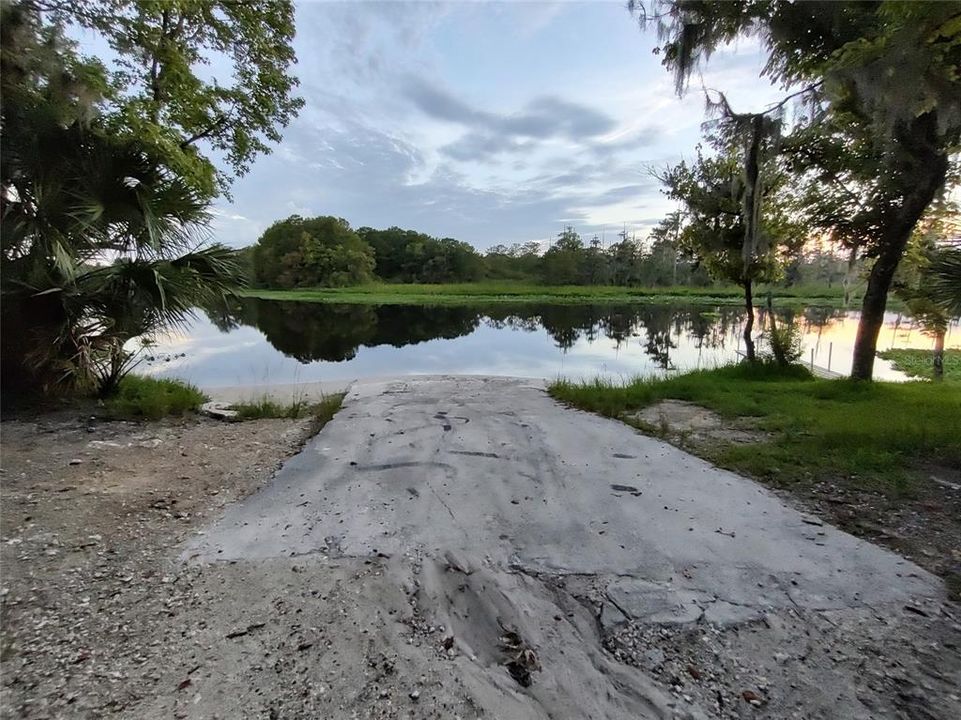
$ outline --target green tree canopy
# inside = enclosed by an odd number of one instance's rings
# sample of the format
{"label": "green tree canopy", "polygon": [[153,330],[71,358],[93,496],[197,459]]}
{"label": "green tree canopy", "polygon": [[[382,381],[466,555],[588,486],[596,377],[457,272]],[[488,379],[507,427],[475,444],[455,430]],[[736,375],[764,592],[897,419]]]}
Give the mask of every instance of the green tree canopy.
{"label": "green tree canopy", "polygon": [[563,285],[580,283],[586,279],[587,254],[582,239],[572,226],[567,226],[558,236],[555,242],[544,254],[542,265],[544,281],[549,284]]}
{"label": "green tree canopy", "polygon": [[[761,197],[749,198],[749,184],[744,181],[743,159],[729,149],[727,153],[706,157],[698,147],[697,159],[691,165],[684,161],[666,171],[661,178],[669,197],[683,203],[685,210],[677,239],[678,246],[684,254],[706,267],[714,278],[735,283],[744,288],[747,315],[744,337],[748,359],[754,360],[753,322],[754,318],[752,287],[759,282],[770,282],[777,279],[788,256],[796,253],[805,237],[791,220],[780,193],[783,177],[777,170],[773,159],[767,162],[766,181],[759,188]],[[748,230],[746,218],[754,218],[756,228]]]}
{"label": "green tree canopy", "polygon": [[[134,136],[153,147],[154,154],[163,158],[168,167],[206,197],[228,190],[233,176],[246,174],[255,158],[281,139],[281,133],[304,103],[293,94],[298,81],[291,71],[296,60],[292,45],[295,30],[293,4],[288,0],[270,0],[266,2],[239,2],[235,0],[140,0],[131,3],[112,0],[22,0],[22,5],[50,16],[55,23],[89,28],[103,36],[117,57],[109,76],[111,91],[103,108],[113,131]],[[226,168],[218,168],[210,156],[222,158]]]}
{"label": "green tree canopy", "polygon": [[658,26],[665,65],[674,73],[679,93],[691,75],[716,49],[745,34],[759,38],[769,57],[763,73],[790,90],[801,88],[805,109],[790,154],[798,162],[795,169],[813,190],[806,195],[811,223],[858,248],[873,260],[863,301],[851,376],[870,379],[888,290],[912,232],[926,210],[952,177],[952,154],[956,153],[961,139],[961,21],[957,2],[782,2],[778,0],[741,0],[737,2],[711,2],[707,0],[656,0],[647,7],[634,0],[628,4]]}
{"label": "green tree canopy", "polygon": [[282,288],[321,286],[345,286],[365,282],[373,278],[374,256],[372,248],[353,231],[346,220],[329,216],[305,218],[295,215],[269,226],[252,250],[252,261],[256,281],[263,286]]}
{"label": "green tree canopy", "polygon": [[382,230],[364,227],[358,230],[358,234],[373,248],[376,262],[374,271],[380,279],[403,282],[420,282],[433,283],[474,281],[483,278],[485,271],[484,260],[470,244],[450,238],[439,239],[420,232],[393,227]]}

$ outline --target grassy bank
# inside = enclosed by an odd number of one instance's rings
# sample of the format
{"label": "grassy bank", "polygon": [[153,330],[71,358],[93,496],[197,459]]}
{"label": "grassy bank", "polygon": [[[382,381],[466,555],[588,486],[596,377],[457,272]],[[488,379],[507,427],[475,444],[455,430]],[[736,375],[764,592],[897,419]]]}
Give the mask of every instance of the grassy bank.
{"label": "grassy bank", "polygon": [[[931,350],[913,349],[892,349],[877,353],[881,358],[891,361],[894,368],[912,377],[933,378],[933,354]],[[961,349],[949,349],[944,351],[944,358],[943,367],[945,380],[952,381],[961,381]]]}
{"label": "grassy bank", "polygon": [[[174,379],[158,379],[147,376],[132,374],[123,378],[116,394],[102,402],[102,413],[110,419],[134,419],[155,420],[171,416],[181,416],[199,411],[201,405],[209,399],[201,390],[189,383]],[[317,401],[295,399],[288,402],[279,402],[267,396],[234,404],[231,408],[237,411],[239,420],[248,420],[272,418],[289,419],[310,418],[313,433],[318,431],[340,410],[344,394],[334,394]]]}
{"label": "grassy bank", "polygon": [[630,413],[667,398],[688,401],[717,412],[724,420],[748,423],[764,434],[756,443],[712,442],[692,449],[719,465],[782,487],[830,480],[848,486],[896,494],[909,491],[922,466],[941,465],[951,468],[961,467],[961,383],[857,383],[846,380],[815,380],[801,367],[782,370],[774,367],[737,365],[709,371],[694,372],[663,380],[639,379],[623,386],[601,381],[584,383],[556,382],[549,388],[553,397],[572,406],[625,420],[657,435],[663,430],[631,419]]}
{"label": "grassy bank", "polygon": [[103,408],[108,417],[122,419],[130,418],[155,420],[167,416],[175,416],[197,411],[208,398],[199,389],[192,385],[178,380],[166,379],[158,379],[140,375],[128,375],[122,379],[116,394],[104,401]]}
{"label": "grassy bank", "polygon": [[[717,304],[742,304],[744,291],[737,287],[674,287],[652,288],[598,286],[551,286],[514,282],[478,282],[454,284],[399,284],[379,283],[343,288],[319,288],[288,290],[251,289],[245,292],[247,296],[276,300],[362,304],[416,304],[449,305],[498,302],[563,303],[577,304],[584,303],[665,302],[683,300]],[[780,305],[793,304],[840,305],[843,299],[841,287],[810,286],[790,288],[772,288],[774,302]],[[754,292],[758,303],[765,302],[767,290],[763,288]]]}
{"label": "grassy bank", "polygon": [[294,400],[288,403],[277,401],[268,396],[253,400],[233,404],[231,408],[238,412],[238,417],[242,420],[269,418],[275,418],[298,419],[308,417],[312,419],[313,432],[318,431],[329,422],[340,408],[345,395],[340,393],[327,396],[318,402],[312,402],[308,400]]}

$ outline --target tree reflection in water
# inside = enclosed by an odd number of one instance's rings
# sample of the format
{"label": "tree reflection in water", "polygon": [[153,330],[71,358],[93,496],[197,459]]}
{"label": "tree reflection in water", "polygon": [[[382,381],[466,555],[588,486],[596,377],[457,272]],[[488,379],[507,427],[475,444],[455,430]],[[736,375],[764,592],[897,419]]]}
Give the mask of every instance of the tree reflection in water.
{"label": "tree reflection in water", "polygon": [[[722,349],[737,345],[743,312],[739,307],[684,304],[497,304],[464,306],[364,305],[275,301],[245,298],[220,308],[204,310],[212,322],[224,333],[243,325],[257,328],[276,350],[305,364],[314,361],[346,361],[355,357],[359,348],[386,345],[400,347],[441,338],[451,339],[471,334],[481,326],[529,333],[543,328],[564,353],[580,342],[613,341],[615,349],[636,340],[659,369],[674,370],[671,353],[682,341],[699,349]],[[822,328],[841,315],[843,311],[809,307],[799,318],[794,310],[776,310],[779,322],[801,321],[805,329]],[[762,331],[767,325],[766,313],[760,312],[758,326]]]}

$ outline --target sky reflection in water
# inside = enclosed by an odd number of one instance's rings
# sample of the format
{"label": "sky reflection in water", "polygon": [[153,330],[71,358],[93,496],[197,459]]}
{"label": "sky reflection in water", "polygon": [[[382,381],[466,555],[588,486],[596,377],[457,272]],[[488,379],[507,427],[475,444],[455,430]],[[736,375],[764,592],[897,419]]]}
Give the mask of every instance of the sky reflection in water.
{"label": "sky reflection in water", "polygon": [[[620,378],[715,367],[736,359],[743,316],[741,308],[683,304],[581,305],[498,305],[467,307],[372,306],[282,302],[247,299],[217,318],[201,314],[186,332],[168,336],[148,352],[154,358],[139,369],[159,377],[177,377],[205,387],[321,381],[414,374],[484,374],[554,379],[560,376],[579,379],[601,376]],[[858,312],[816,308],[794,313],[777,311],[780,321],[793,317],[804,329],[805,362],[813,347],[817,364],[841,372],[849,371]],[[932,347],[932,340],[893,313],[888,313],[878,347]],[[879,359],[875,376],[884,379],[904,378]],[[949,334],[948,346],[958,346],[956,325]]]}

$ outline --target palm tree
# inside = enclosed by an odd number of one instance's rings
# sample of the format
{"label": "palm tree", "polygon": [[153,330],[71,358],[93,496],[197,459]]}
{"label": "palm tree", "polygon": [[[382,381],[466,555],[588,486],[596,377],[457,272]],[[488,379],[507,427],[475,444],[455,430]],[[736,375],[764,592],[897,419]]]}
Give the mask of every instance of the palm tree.
{"label": "palm tree", "polygon": [[135,353],[127,348],[128,340],[152,335],[189,318],[194,307],[224,296],[244,280],[234,250],[207,241],[208,201],[165,167],[158,149],[139,138],[120,134],[96,118],[97,67],[81,65],[69,52],[69,46],[38,42],[38,31],[4,13],[2,134],[0,138],[0,259],[1,263],[3,392],[61,386],[110,394],[135,362]]}
{"label": "palm tree", "polygon": [[953,316],[961,316],[961,246],[941,249],[931,263],[928,271],[929,277],[929,290],[931,297]]}
{"label": "palm tree", "polygon": [[943,379],[943,368],[945,337],[951,320],[961,315],[961,248],[953,247],[938,236],[946,229],[944,223],[935,218],[913,238],[895,278],[894,291],[904,302],[910,315],[918,322],[924,333],[934,338],[933,363],[933,375],[936,380]]}

